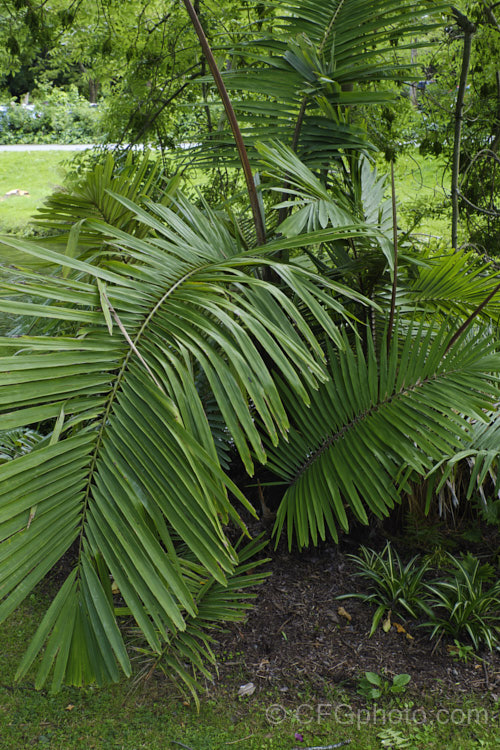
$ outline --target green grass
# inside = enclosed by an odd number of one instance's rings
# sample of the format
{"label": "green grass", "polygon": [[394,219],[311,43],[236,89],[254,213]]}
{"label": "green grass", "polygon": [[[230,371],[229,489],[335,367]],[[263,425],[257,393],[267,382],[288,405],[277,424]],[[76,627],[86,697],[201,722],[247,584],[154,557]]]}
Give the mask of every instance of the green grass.
{"label": "green grass", "polygon": [[[418,236],[433,238],[442,238],[446,243],[451,243],[451,220],[450,171],[446,160],[440,157],[421,156],[416,148],[412,151],[399,156],[395,165],[395,183],[398,206],[398,225],[405,231],[411,230]],[[459,225],[459,242],[466,242],[466,237],[464,228]],[[387,170],[387,165],[377,164],[380,171]]]}
{"label": "green grass", "polygon": [[[29,679],[14,687],[15,668],[49,599],[48,594],[38,592],[30,597],[0,629],[0,646],[3,657],[0,681],[0,750],[21,749],[40,746],[56,750],[140,750],[166,750],[180,747],[179,743],[193,750],[291,750],[296,746],[326,745],[350,738],[350,750],[381,750],[389,729],[397,733],[393,748],[406,747],[412,750],[470,750],[474,748],[498,749],[498,712],[490,695],[444,700],[439,693],[439,685],[429,686],[429,694],[423,698],[409,691],[404,695],[376,706],[363,702],[352,689],[344,692],[328,687],[319,695],[301,678],[285,693],[254,676],[237,671],[224,685],[218,685],[203,696],[199,715],[192,703],[183,700],[164,679],[155,677],[135,689],[127,682],[106,688],[67,688],[57,695],[35,691]],[[259,687],[253,696],[239,700],[236,696],[239,684],[251,678]],[[295,739],[295,732],[303,733],[304,744]],[[271,720],[277,714],[279,722]]]}
{"label": "green grass", "polygon": [[[415,231],[424,234],[448,238],[450,231],[451,207],[446,193],[449,189],[449,177],[444,160],[420,156],[416,150],[411,154],[402,154],[396,162],[396,191],[399,207],[398,215],[399,225],[404,229],[410,228],[417,217],[421,216],[421,222]],[[63,162],[71,156],[66,152],[0,152],[0,198],[12,189],[28,190],[30,197],[13,197],[0,202],[0,232],[15,232],[22,231],[44,199],[63,180],[64,174]],[[210,178],[195,170],[186,174],[186,190],[193,186],[198,189]],[[378,166],[380,172],[388,172],[388,164],[380,162]],[[443,204],[447,209],[440,215],[435,215]]]}
{"label": "green grass", "polygon": [[0,152],[0,198],[10,191],[18,189],[28,191],[30,196],[18,196],[0,200],[0,232],[17,232],[24,229],[36,210],[55,187],[61,184],[65,173],[61,163],[71,155],[66,152],[56,151],[43,152],[35,151],[27,152]]}
{"label": "green grass", "polygon": [[403,154],[398,159],[395,172],[396,178],[396,195],[400,205],[399,218],[401,225],[406,229],[411,228],[415,220],[421,217],[421,221],[415,231],[447,239],[450,233],[451,205],[449,194],[450,177],[444,160],[439,158],[423,157],[416,151],[411,154]]}
{"label": "green grass", "polygon": [[[445,160],[441,157],[421,156],[416,147],[410,151],[399,155],[395,163],[395,180],[398,226],[402,231],[409,231],[422,238],[435,238],[449,242],[451,235],[451,200],[449,196],[450,184],[450,174]],[[376,161],[378,174],[388,174],[388,194],[390,194],[390,166],[380,154]]]}

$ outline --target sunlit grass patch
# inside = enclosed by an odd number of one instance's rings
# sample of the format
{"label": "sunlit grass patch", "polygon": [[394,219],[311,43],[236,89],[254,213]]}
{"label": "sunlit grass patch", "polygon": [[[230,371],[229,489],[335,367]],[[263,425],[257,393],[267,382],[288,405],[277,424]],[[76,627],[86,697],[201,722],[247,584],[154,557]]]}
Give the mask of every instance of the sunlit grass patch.
{"label": "sunlit grass patch", "polygon": [[[37,209],[54,188],[62,183],[64,176],[63,162],[68,159],[69,153],[61,151],[17,151],[15,152],[0,152],[0,232],[17,232],[23,230]],[[3,197],[8,193],[15,190],[26,191],[30,195],[17,195],[10,197]]]}

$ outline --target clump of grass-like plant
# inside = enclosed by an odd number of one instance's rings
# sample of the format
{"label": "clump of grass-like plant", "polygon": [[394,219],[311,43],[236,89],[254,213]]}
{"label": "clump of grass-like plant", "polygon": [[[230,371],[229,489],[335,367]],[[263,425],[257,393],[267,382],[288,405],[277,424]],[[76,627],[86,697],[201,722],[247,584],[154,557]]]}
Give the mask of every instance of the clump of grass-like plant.
{"label": "clump of grass-like plant", "polygon": [[441,638],[446,635],[459,639],[465,635],[469,637],[476,650],[484,643],[491,651],[499,643],[500,617],[500,579],[492,583],[495,572],[491,564],[481,564],[479,559],[469,553],[460,559],[448,554],[451,566],[444,576],[426,584],[427,602],[432,609],[432,618],[423,625],[431,629],[430,638]]}
{"label": "clump of grass-like plant", "polygon": [[418,618],[422,611],[430,615],[431,613],[425,599],[426,591],[423,578],[429,566],[428,561],[419,562],[419,556],[415,556],[405,565],[391,543],[389,541],[380,553],[362,546],[360,550],[360,555],[349,555],[359,569],[356,575],[370,583],[367,592],[341,595],[338,599],[357,598],[364,602],[377,605],[372,621],[370,636],[374,633],[384,615],[389,612],[396,613],[404,617]]}

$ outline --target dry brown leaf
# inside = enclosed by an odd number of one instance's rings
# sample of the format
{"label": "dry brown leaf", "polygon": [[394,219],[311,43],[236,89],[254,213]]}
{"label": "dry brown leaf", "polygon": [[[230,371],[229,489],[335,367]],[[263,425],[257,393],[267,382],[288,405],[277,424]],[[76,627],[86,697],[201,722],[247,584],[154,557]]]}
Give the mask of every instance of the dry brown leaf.
{"label": "dry brown leaf", "polygon": [[65,708],[65,710],[70,711],[71,711],[76,707],[72,704],[68,704]]}
{"label": "dry brown leaf", "polygon": [[406,631],[404,627],[398,623],[394,622],[393,625],[399,634],[406,633]]}
{"label": "dry brown leaf", "polygon": [[346,610],[343,606],[340,606],[337,611],[338,611],[338,614],[346,619],[350,622],[352,621],[352,617]]}

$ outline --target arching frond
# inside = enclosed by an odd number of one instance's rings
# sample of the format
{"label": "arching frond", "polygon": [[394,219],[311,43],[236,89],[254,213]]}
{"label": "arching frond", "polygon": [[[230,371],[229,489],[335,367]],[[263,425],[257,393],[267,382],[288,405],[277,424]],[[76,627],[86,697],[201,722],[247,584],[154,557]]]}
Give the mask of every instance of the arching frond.
{"label": "arching frond", "polygon": [[[115,193],[112,199],[135,217],[134,222],[149,233],[134,233],[91,219],[86,228],[102,236],[102,249],[91,263],[32,242],[5,237],[4,245],[67,272],[52,276],[29,274],[23,283],[2,282],[11,297],[0,300],[0,311],[65,323],[64,335],[2,337],[0,364],[0,420],[3,430],[43,423],[53,425],[51,438],[36,450],[0,465],[0,620],[5,619],[70,548],[76,563],[43,619],[18,672],[23,676],[43,650],[36,683],[40,688],[52,673],[52,686],[117,680],[119,667],[129,675],[131,663],[116,619],[112,580],[151,651],[157,654],[199,614],[207,580],[227,588],[238,564],[238,554],[225,535],[223,524],[230,519],[245,530],[229,495],[251,510],[242,494],[220,467],[216,443],[195,381],[201,371],[209,384],[218,410],[248,472],[253,472],[253,458],[267,460],[257,419],[272,445],[286,435],[290,423],[274,378],[278,372],[299,401],[309,401],[311,392],[327,377],[322,350],[292,298],[306,304],[327,337],[342,343],[330,314],[343,315],[338,292],[351,296],[350,290],[316,279],[298,266],[275,263],[270,258],[272,247],[253,255],[242,252],[222,223],[179,200],[176,211],[155,203],[147,211]],[[267,263],[281,280],[279,287],[260,280],[257,270]]]}
{"label": "arching frond", "polygon": [[468,423],[468,415],[482,421],[498,394],[498,387],[492,375],[500,368],[500,358],[489,339],[463,336],[447,351],[452,334],[437,326],[421,324],[417,329],[408,331],[401,349],[395,336],[387,356],[384,341],[378,355],[369,334],[366,353],[358,340],[353,348],[346,343],[344,351],[330,351],[329,366],[330,380],[311,396],[311,410],[298,402],[286,385],[282,384],[284,399],[293,421],[288,443],[269,449],[269,466],[283,481],[287,489],[279,507],[275,530],[278,537],[286,527],[290,545],[295,535],[299,548],[325,538],[327,530],[337,539],[337,528],[348,530],[349,515],[366,524],[369,511],[380,517],[386,516],[399,498],[399,490],[404,484],[404,473],[407,469],[423,476],[447,452],[461,445]]}

